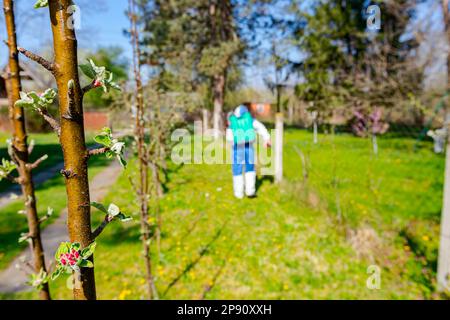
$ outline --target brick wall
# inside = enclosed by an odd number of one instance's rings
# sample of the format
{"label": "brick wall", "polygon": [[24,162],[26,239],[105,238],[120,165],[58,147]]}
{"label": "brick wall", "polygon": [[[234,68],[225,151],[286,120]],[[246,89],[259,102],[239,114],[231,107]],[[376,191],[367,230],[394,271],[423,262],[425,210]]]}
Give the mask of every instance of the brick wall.
{"label": "brick wall", "polygon": [[109,127],[109,119],[108,114],[107,112],[97,111],[85,111],[84,114],[84,122],[85,130],[88,131],[98,131],[105,127]]}

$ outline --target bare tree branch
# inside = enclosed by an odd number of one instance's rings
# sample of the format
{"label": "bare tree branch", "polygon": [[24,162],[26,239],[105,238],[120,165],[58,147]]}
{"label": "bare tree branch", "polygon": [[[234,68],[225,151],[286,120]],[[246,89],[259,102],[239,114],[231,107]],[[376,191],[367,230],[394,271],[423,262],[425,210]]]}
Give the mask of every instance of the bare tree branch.
{"label": "bare tree branch", "polygon": [[42,117],[46,120],[55,132],[56,132],[58,136],[60,136],[60,132],[61,130],[59,122],[49,114],[48,110],[45,108],[38,108],[37,110]]}
{"label": "bare tree branch", "polygon": [[55,73],[56,69],[55,64],[51,62],[48,61],[42,57],[36,54],[31,52],[28,50],[18,46],[17,50],[25,56],[31,60],[32,60],[39,64],[53,74]]}
{"label": "bare tree branch", "polygon": [[105,215],[105,219],[103,221],[92,233],[93,240],[94,239],[96,239],[103,231],[106,227],[113,219],[113,217],[109,215]]}
{"label": "bare tree branch", "polygon": [[28,169],[32,170],[38,167],[41,163],[47,159],[48,159],[48,155],[46,155],[48,154],[44,155],[38,159],[34,162],[30,164],[28,164],[26,165]]}
{"label": "bare tree branch", "polygon": [[111,150],[110,149],[109,147],[102,147],[100,148],[92,149],[88,151],[88,155],[89,157],[91,156],[103,154]]}

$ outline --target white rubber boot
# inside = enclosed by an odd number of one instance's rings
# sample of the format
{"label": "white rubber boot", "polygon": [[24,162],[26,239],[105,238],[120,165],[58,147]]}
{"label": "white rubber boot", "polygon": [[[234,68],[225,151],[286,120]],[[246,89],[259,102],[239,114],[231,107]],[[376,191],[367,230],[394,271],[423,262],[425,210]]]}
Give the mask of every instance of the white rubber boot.
{"label": "white rubber boot", "polygon": [[243,175],[239,175],[237,176],[233,176],[233,186],[234,194],[236,198],[241,199],[244,197],[244,179]]}
{"label": "white rubber boot", "polygon": [[245,192],[248,197],[254,197],[255,195],[256,189],[255,191],[256,177],[256,172],[252,171],[254,172],[246,172],[245,175]]}

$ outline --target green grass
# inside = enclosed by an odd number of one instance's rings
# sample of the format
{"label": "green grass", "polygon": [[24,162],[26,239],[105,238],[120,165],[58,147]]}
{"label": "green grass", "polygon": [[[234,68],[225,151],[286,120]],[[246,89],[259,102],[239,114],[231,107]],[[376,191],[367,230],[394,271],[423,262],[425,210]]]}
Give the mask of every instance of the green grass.
{"label": "green grass", "polygon": [[[17,213],[25,208],[22,200],[18,200],[0,209],[0,269],[5,268],[9,263],[26,245],[20,245],[16,242],[22,232],[26,232],[27,228],[26,217]],[[54,215],[42,225],[44,228],[55,219],[66,206],[66,194],[63,177],[59,174],[38,186],[36,194],[38,207],[38,211],[42,217],[46,213],[49,206],[54,209]],[[49,163],[55,164],[63,160],[59,150],[54,152],[52,148],[60,147],[57,143],[52,134],[32,135],[40,145],[36,145],[35,151],[38,155],[40,151],[49,152],[49,158],[45,163],[44,169],[49,167]],[[103,157],[93,157],[90,161],[90,178],[99,173],[109,162]]]}
{"label": "green grass", "polygon": [[[35,141],[35,146],[30,158],[30,162],[33,162],[45,154],[49,155],[48,159],[41,163],[41,165],[33,171],[36,174],[54,166],[63,161],[63,158],[60,144],[56,135],[52,133],[33,133],[29,135],[28,142]],[[0,131],[0,159],[4,158],[9,159],[6,142],[7,139],[11,139],[10,133]],[[13,184],[5,179],[0,182],[0,193],[6,190]],[[93,142],[92,134],[88,134],[86,139],[90,146]]]}
{"label": "green grass", "polygon": [[[154,270],[158,289],[162,299],[196,299],[204,296],[208,299],[406,299],[439,298],[434,292],[434,282],[439,219],[441,204],[444,157],[433,153],[431,143],[423,142],[414,150],[415,141],[407,138],[381,138],[379,156],[372,155],[370,141],[346,135],[320,135],[318,145],[313,145],[311,133],[294,129],[286,131],[284,161],[285,181],[277,187],[268,178],[259,180],[258,199],[233,200],[229,165],[188,165],[178,168],[172,165],[166,193],[161,201],[163,231],[160,256],[153,244]],[[137,213],[138,207],[126,177],[124,176],[112,188],[105,201],[117,203],[125,212],[135,214],[136,221],[124,224],[116,223],[108,227],[99,240],[95,258],[98,298],[103,299],[141,299],[146,297]],[[369,265],[378,265],[381,271],[381,290],[371,290],[366,287]],[[61,279],[51,285],[54,297],[60,299],[70,299],[71,292]],[[308,179],[304,181],[302,162],[295,150],[295,146],[303,152],[309,164]],[[35,293],[24,293],[7,298],[36,298]],[[99,223],[101,216],[94,214],[95,223]],[[129,170],[133,171],[135,163],[131,162]]]}

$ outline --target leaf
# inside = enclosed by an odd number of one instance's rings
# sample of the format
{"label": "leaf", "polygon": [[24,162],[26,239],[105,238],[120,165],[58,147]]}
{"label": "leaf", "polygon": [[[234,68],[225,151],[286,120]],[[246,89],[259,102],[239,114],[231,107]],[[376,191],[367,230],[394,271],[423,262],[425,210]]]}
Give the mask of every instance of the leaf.
{"label": "leaf", "polygon": [[48,6],[48,0],[39,0],[35,3],[34,8],[36,9],[43,8]]}
{"label": "leaf", "polygon": [[112,142],[111,137],[108,136],[103,134],[99,134],[94,137],[94,141],[104,146],[109,147],[111,146]]}
{"label": "leaf", "polygon": [[81,260],[79,264],[79,267],[93,268],[94,266],[95,265],[91,262],[93,261],[87,260]]}
{"label": "leaf", "polygon": [[65,253],[69,253],[71,245],[71,243],[69,242],[62,242],[58,248],[55,254],[55,258],[58,262],[61,254]]}
{"label": "leaf", "polygon": [[17,167],[16,164],[10,161],[3,158],[0,167],[0,181],[4,178],[5,178],[13,171],[18,168]]}
{"label": "leaf", "polygon": [[28,240],[30,237],[31,236],[27,233],[21,233],[21,234],[18,240],[18,243],[21,243]]}
{"label": "leaf", "polygon": [[73,243],[72,243],[70,247],[70,249],[76,250],[76,251],[80,250],[81,246],[81,244],[77,242]]}
{"label": "leaf", "polygon": [[91,64],[82,64],[79,66],[81,70],[88,78],[92,79],[96,78],[96,74],[94,69],[93,68]]}
{"label": "leaf", "polygon": [[108,208],[108,214],[113,217],[116,217],[119,213],[120,215],[120,210],[118,206],[112,203],[111,203]]}
{"label": "leaf", "polygon": [[93,242],[87,247],[82,250],[81,253],[82,258],[85,259],[89,258],[94,252],[96,247],[96,242]]}
{"label": "leaf", "polygon": [[20,107],[37,109],[49,107],[53,102],[57,95],[56,90],[50,88],[40,95],[33,91],[28,93],[20,92],[20,98],[22,99],[16,101],[15,105]]}
{"label": "leaf", "polygon": [[133,220],[134,219],[130,216],[127,216],[122,213],[121,213],[117,215],[117,217],[121,222],[125,222]]}
{"label": "leaf", "polygon": [[59,267],[52,273],[51,278],[52,281],[59,277],[62,272],[65,269],[61,266],[57,266]]}
{"label": "leaf", "polygon": [[124,168],[126,168],[127,164],[127,162],[123,157],[122,155],[118,155],[117,157],[119,162],[122,166]]}
{"label": "leaf", "polygon": [[108,210],[105,208],[103,204],[95,202],[91,202],[91,204],[90,205],[103,212],[106,214],[108,214]]}

